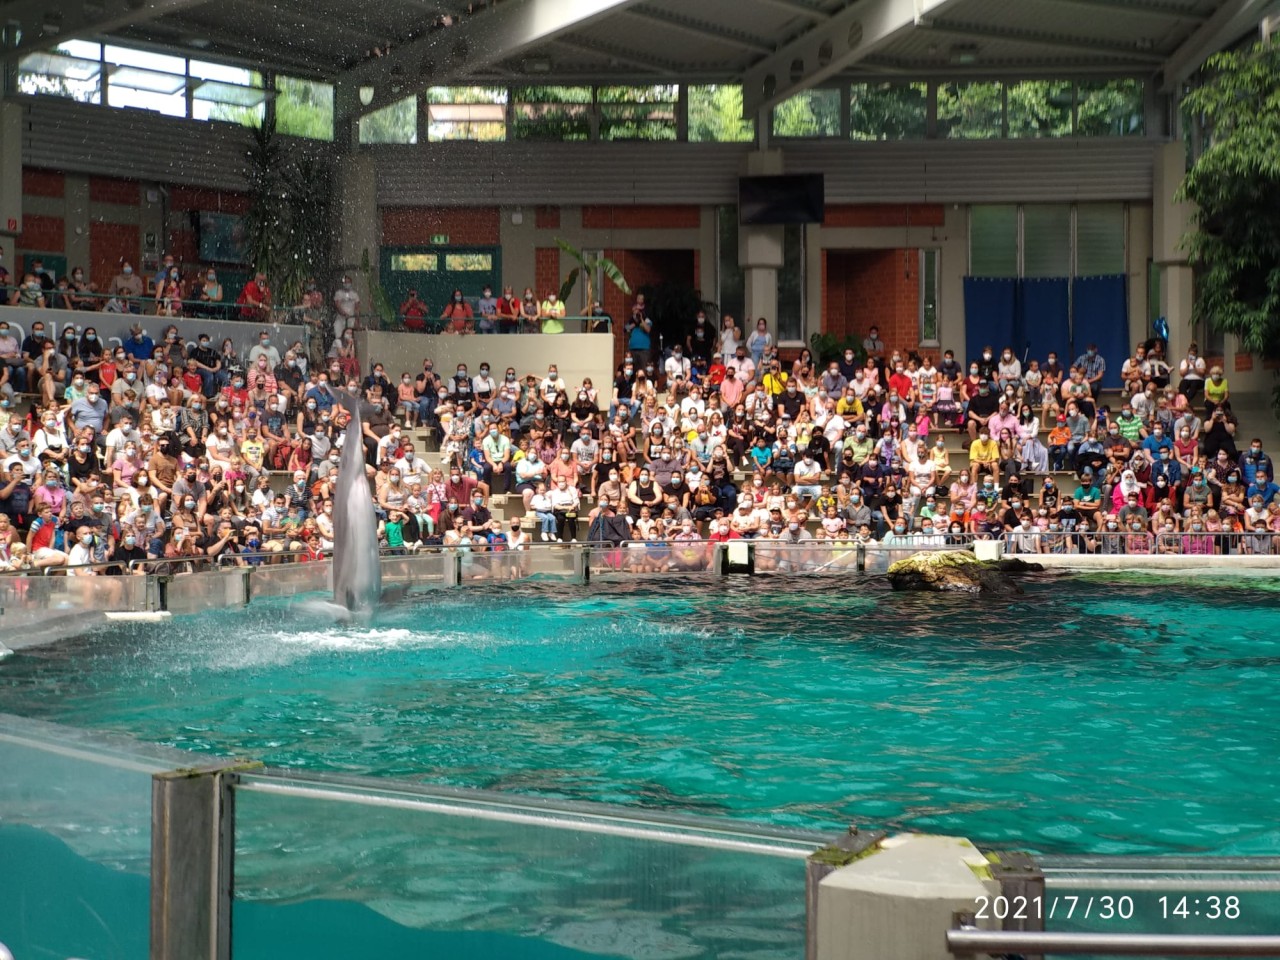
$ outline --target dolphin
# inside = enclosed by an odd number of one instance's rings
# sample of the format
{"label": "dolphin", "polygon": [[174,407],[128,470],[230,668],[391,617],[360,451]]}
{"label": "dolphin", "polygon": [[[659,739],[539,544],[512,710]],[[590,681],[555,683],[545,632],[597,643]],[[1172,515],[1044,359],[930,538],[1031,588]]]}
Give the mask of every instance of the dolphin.
{"label": "dolphin", "polygon": [[351,416],[345,431],[340,460],[333,510],[334,540],[332,571],[334,603],[360,618],[370,619],[381,598],[382,593],[377,522],[365,464],[359,399],[345,392],[337,392],[338,399]]}

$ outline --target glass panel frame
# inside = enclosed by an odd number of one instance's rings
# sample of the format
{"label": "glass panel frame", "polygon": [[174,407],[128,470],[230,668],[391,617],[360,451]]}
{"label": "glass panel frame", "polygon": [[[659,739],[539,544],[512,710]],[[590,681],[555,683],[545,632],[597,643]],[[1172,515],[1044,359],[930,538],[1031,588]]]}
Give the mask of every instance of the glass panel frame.
{"label": "glass panel frame", "polygon": [[1019,277],[1019,207],[1015,204],[976,204],[969,207],[969,275],[977,277]]}
{"label": "glass panel frame", "polygon": [[919,311],[919,340],[921,344],[934,345],[939,343],[940,268],[940,250],[936,248],[921,248],[919,252],[919,261],[918,270],[920,282]]}
{"label": "glass panel frame", "polygon": [[1071,81],[1049,80],[1032,80],[1006,84],[1005,89],[1007,108],[1007,137],[1012,138],[1035,139],[1068,137],[1072,135],[1075,89]]}
{"label": "glass panel frame", "polygon": [[841,136],[841,92],[839,88],[817,87],[802,92],[776,105],[770,113],[771,136],[780,139],[822,139],[837,138]]}
{"label": "glass panel frame", "polygon": [[926,82],[899,83],[895,82],[878,83],[857,83],[850,86],[850,138],[860,141],[905,140],[924,139],[927,135],[928,86]]}
{"label": "glass panel frame", "polygon": [[357,129],[357,140],[362,145],[395,144],[408,145],[418,144],[418,97],[410,96],[359,118]]}
{"label": "glass panel frame", "polygon": [[1143,80],[1129,78],[1094,81],[1079,81],[1076,86],[1076,135],[1084,137],[1107,136],[1145,136],[1145,86]]}
{"label": "glass panel frame", "polygon": [[24,56],[19,63],[17,78],[17,92],[31,96],[53,96],[96,105],[101,104],[102,84],[102,66],[99,61],[56,54],[37,53]]}
{"label": "glass panel frame", "polygon": [[391,255],[391,270],[409,272],[435,272],[440,270],[439,253],[398,253]]}
{"label": "glass panel frame", "polygon": [[944,139],[999,139],[1005,136],[1004,109],[1004,85],[999,81],[971,81],[937,84],[937,121],[938,137]]}
{"label": "glass panel frame", "polygon": [[1059,278],[1073,276],[1073,238],[1072,233],[1073,213],[1071,204],[1026,204],[1022,210],[1022,276],[1033,278]]}
{"label": "glass panel frame", "polygon": [[740,84],[694,84],[686,87],[686,99],[688,114],[688,142],[747,143],[755,141],[755,119],[742,117],[742,88]]}

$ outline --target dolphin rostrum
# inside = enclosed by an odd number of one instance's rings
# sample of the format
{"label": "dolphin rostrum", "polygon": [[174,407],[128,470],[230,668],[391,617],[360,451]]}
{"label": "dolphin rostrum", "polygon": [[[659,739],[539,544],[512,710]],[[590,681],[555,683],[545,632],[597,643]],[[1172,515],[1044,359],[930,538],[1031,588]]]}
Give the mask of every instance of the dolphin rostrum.
{"label": "dolphin rostrum", "polygon": [[345,430],[333,509],[334,541],[332,572],[334,602],[357,616],[370,618],[381,599],[381,572],[376,518],[365,463],[359,399],[347,393],[334,391],[351,418]]}

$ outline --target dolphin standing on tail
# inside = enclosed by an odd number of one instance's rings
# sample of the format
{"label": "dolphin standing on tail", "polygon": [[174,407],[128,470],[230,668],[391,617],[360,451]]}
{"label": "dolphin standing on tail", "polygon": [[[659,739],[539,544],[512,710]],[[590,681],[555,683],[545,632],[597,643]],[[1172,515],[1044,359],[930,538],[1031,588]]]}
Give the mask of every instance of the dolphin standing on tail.
{"label": "dolphin standing on tail", "polygon": [[376,516],[366,471],[359,399],[339,390],[336,395],[350,416],[344,435],[335,495],[333,516],[334,536],[332,579],[335,603],[360,618],[369,619],[380,602],[382,591]]}

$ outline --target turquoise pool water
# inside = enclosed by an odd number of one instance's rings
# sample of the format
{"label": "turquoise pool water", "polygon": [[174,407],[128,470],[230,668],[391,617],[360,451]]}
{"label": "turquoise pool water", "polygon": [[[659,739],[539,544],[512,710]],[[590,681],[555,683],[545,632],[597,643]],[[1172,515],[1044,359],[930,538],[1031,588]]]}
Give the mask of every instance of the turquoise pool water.
{"label": "turquoise pool water", "polygon": [[1022,599],[977,604],[967,597],[894,594],[875,582],[754,581],[672,584],[527,585],[433,593],[385,613],[372,627],[336,625],[288,603],[100,631],[0,662],[0,711],[132,735],[202,753],[252,756],[273,764],[730,816],[789,826],[836,828],[847,823],[948,832],[996,845],[1058,852],[1280,854],[1273,799],[1279,794],[1280,594],[1231,584],[1152,580],[1049,579],[1030,582]]}

